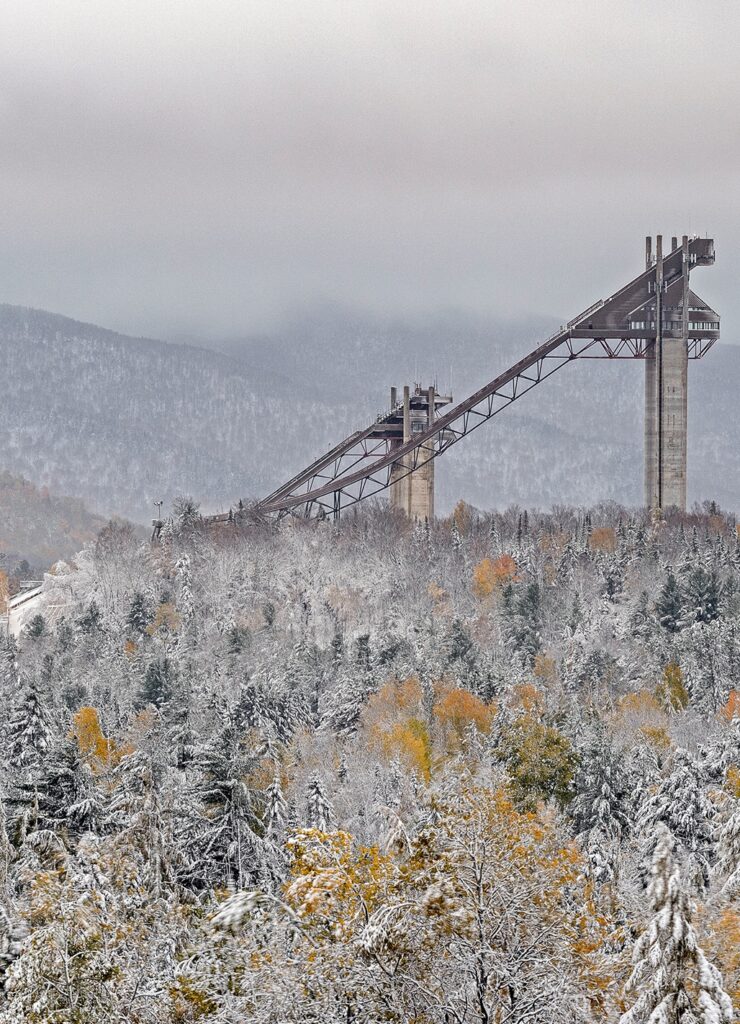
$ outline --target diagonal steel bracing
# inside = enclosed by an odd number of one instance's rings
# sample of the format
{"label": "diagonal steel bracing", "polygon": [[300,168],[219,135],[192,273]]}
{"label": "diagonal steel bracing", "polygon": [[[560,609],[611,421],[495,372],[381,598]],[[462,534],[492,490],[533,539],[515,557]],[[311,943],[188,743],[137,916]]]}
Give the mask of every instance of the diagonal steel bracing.
{"label": "diagonal steel bracing", "polygon": [[[344,509],[382,492],[425,465],[575,359],[652,359],[657,337],[683,339],[689,359],[702,358],[719,337],[719,316],[694,293],[690,293],[690,312],[677,313],[672,298],[685,271],[686,256],[677,244],[663,261],[662,299],[656,304],[655,272],[651,267],[606,300],[597,301],[518,362],[405,442],[389,427],[400,411],[398,405],[364,429],[358,430],[258,503],[259,512],[276,515],[339,516]],[[694,238],[688,244],[689,268],[714,263],[713,240]],[[235,512],[207,518],[208,522],[233,521]],[[655,329],[656,307],[661,329]],[[691,322],[684,326],[686,314]]]}

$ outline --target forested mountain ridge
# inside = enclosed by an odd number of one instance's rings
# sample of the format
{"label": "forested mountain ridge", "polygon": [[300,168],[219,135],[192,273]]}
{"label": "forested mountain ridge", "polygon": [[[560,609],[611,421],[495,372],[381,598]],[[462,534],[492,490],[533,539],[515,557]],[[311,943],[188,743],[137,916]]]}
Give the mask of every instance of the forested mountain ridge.
{"label": "forested mountain ridge", "polygon": [[[273,337],[230,342],[229,353],[128,337],[48,313],[0,305],[0,359],[5,370],[0,415],[0,467],[56,492],[80,497],[97,513],[149,521],[156,498],[168,503],[178,494],[190,494],[206,510],[225,508],[242,498],[261,497],[388,405],[388,385],[436,378],[444,390],[451,376],[457,401],[535,347],[553,326],[542,317],[514,325],[447,314],[410,325],[336,313],[298,319]],[[643,379],[641,362],[577,361],[445,455],[438,464],[438,508],[449,511],[460,496],[481,507],[591,503],[607,498],[638,505],[641,500]],[[740,451],[734,441],[740,432],[734,384],[740,372],[740,347],[719,346],[690,368],[689,499],[717,498],[725,507],[740,508]]]}
{"label": "forested mountain ridge", "polygon": [[0,561],[0,568],[12,568],[13,564],[25,560],[33,565],[48,568],[60,558],[70,558],[85,545],[92,541],[106,524],[106,520],[90,513],[81,500],[52,494],[45,488],[38,488],[28,480],[0,470],[0,558],[4,559],[4,566]]}
{"label": "forested mountain ridge", "polygon": [[701,514],[654,521],[611,504],[585,510],[481,514],[460,503],[451,519],[422,527],[372,506],[336,524],[311,522],[235,527],[222,535],[202,530],[189,513],[168,520],[159,546],[141,545],[128,527],[111,526],[68,568],[46,578],[42,611],[0,663],[0,697],[10,709],[4,729],[3,796],[0,1022],[134,1020],[143,1024],[270,1024],[546,1021],[556,1024],[641,1024],[671,1006],[702,1024],[731,1024],[740,996],[740,543],[735,518],[708,504]]}
{"label": "forested mountain ridge", "polygon": [[0,417],[0,465],[54,491],[83,497],[97,510],[141,520],[152,518],[154,499],[170,500],[179,493],[189,493],[214,507],[248,493],[262,494],[276,478],[287,448],[308,458],[312,450],[309,438],[330,438],[323,405],[293,394],[289,404],[281,394],[286,388],[273,374],[263,374],[225,356],[195,348],[127,337],[49,313],[4,305],[0,309],[0,359],[5,369]]}

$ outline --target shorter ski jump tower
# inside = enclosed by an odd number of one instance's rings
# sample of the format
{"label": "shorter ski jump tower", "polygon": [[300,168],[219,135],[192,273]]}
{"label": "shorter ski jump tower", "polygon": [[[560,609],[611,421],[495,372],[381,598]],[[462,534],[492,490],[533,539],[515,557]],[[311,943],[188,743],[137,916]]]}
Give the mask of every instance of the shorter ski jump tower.
{"label": "shorter ski jump tower", "polygon": [[[688,361],[703,357],[719,337],[719,317],[689,286],[691,270],[714,263],[714,240],[695,236],[673,237],[669,251],[664,255],[662,236],[657,235],[653,253],[652,238],[646,238],[645,271],[605,300],[599,300],[558,330],[541,345],[462,402],[440,413],[453,399],[438,395],[434,388],[404,387],[402,401],[392,388],[390,409],[367,427],[357,431],[262,500],[255,506],[263,514],[338,517],[343,510],[388,489],[392,506],[419,520],[434,516],[434,459],[564,366],[578,359],[643,360],[645,365],[644,501],[649,508],[686,510]],[[206,519],[210,523],[238,521],[240,514],[234,511]]]}

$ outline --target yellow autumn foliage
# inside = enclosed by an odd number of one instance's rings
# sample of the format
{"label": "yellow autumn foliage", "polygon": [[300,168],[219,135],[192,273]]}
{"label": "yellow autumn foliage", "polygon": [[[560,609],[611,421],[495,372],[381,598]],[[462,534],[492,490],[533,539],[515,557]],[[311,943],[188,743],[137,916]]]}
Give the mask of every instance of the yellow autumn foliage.
{"label": "yellow autumn foliage", "polygon": [[80,753],[90,765],[94,772],[116,764],[122,757],[131,752],[133,748],[127,744],[119,746],[111,739],[106,737],[102,730],[97,709],[88,705],[79,709],[72,718],[71,738],[75,739]]}
{"label": "yellow autumn foliage", "polygon": [[377,906],[392,868],[391,857],[382,854],[376,846],[357,846],[349,833],[342,831],[324,833],[316,828],[299,829],[288,839],[286,845],[291,857],[291,875],[284,888],[285,900],[317,937],[332,942],[340,942],[350,938],[358,920],[366,920]]}
{"label": "yellow autumn foliage", "polygon": [[740,768],[730,765],[726,772],[725,785],[729,792],[738,799],[740,799]]}
{"label": "yellow autumn foliage", "polygon": [[375,745],[380,748],[388,759],[396,758],[428,782],[431,777],[432,748],[428,730],[424,722],[417,718],[411,718],[406,721],[397,723],[388,730],[377,730],[374,736]]}

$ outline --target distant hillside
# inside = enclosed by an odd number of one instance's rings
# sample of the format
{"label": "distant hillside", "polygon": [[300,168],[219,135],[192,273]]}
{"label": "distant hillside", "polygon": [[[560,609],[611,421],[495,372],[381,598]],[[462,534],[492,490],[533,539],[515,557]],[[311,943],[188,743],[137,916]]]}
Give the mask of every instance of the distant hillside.
{"label": "distant hillside", "polygon": [[[331,440],[337,428],[322,403],[272,374],[211,351],[124,336],[53,314],[12,306],[0,306],[0,363],[4,368],[0,406],[0,466],[27,476],[57,492],[79,495],[107,514],[116,513],[142,521],[152,519],[154,499],[162,498],[167,506],[176,494],[190,493],[210,506],[227,505],[238,497],[264,493],[282,477],[292,458],[308,459],[315,447]],[[349,420],[348,408],[340,418],[339,430],[346,427]]]}
{"label": "distant hillside", "polygon": [[38,488],[28,481],[7,472],[0,472],[0,553],[4,558],[4,568],[9,569],[24,559],[36,568],[46,568],[61,558],[69,558],[95,537],[107,521],[90,513],[80,499],[52,495],[46,488]]}
{"label": "distant hillside", "polygon": [[[544,339],[556,323],[541,317],[510,324],[449,313],[412,324],[372,319],[334,311],[298,320],[272,338],[231,339],[221,351],[128,337],[52,314],[13,306],[0,306],[0,359],[5,371],[0,390],[0,466],[59,492],[83,498],[98,511],[147,522],[156,498],[168,505],[176,494],[191,494],[207,511],[226,507],[237,499],[263,495],[387,405],[389,385],[436,380],[443,389],[452,381],[455,398],[462,399]],[[589,504],[608,498],[635,505],[642,501],[643,366],[639,362],[582,360],[566,368],[439,460],[438,507],[443,511],[461,497],[479,506]],[[715,497],[725,508],[740,509],[740,418],[736,396],[740,373],[740,346],[720,345],[690,370],[690,450],[689,501]]]}

